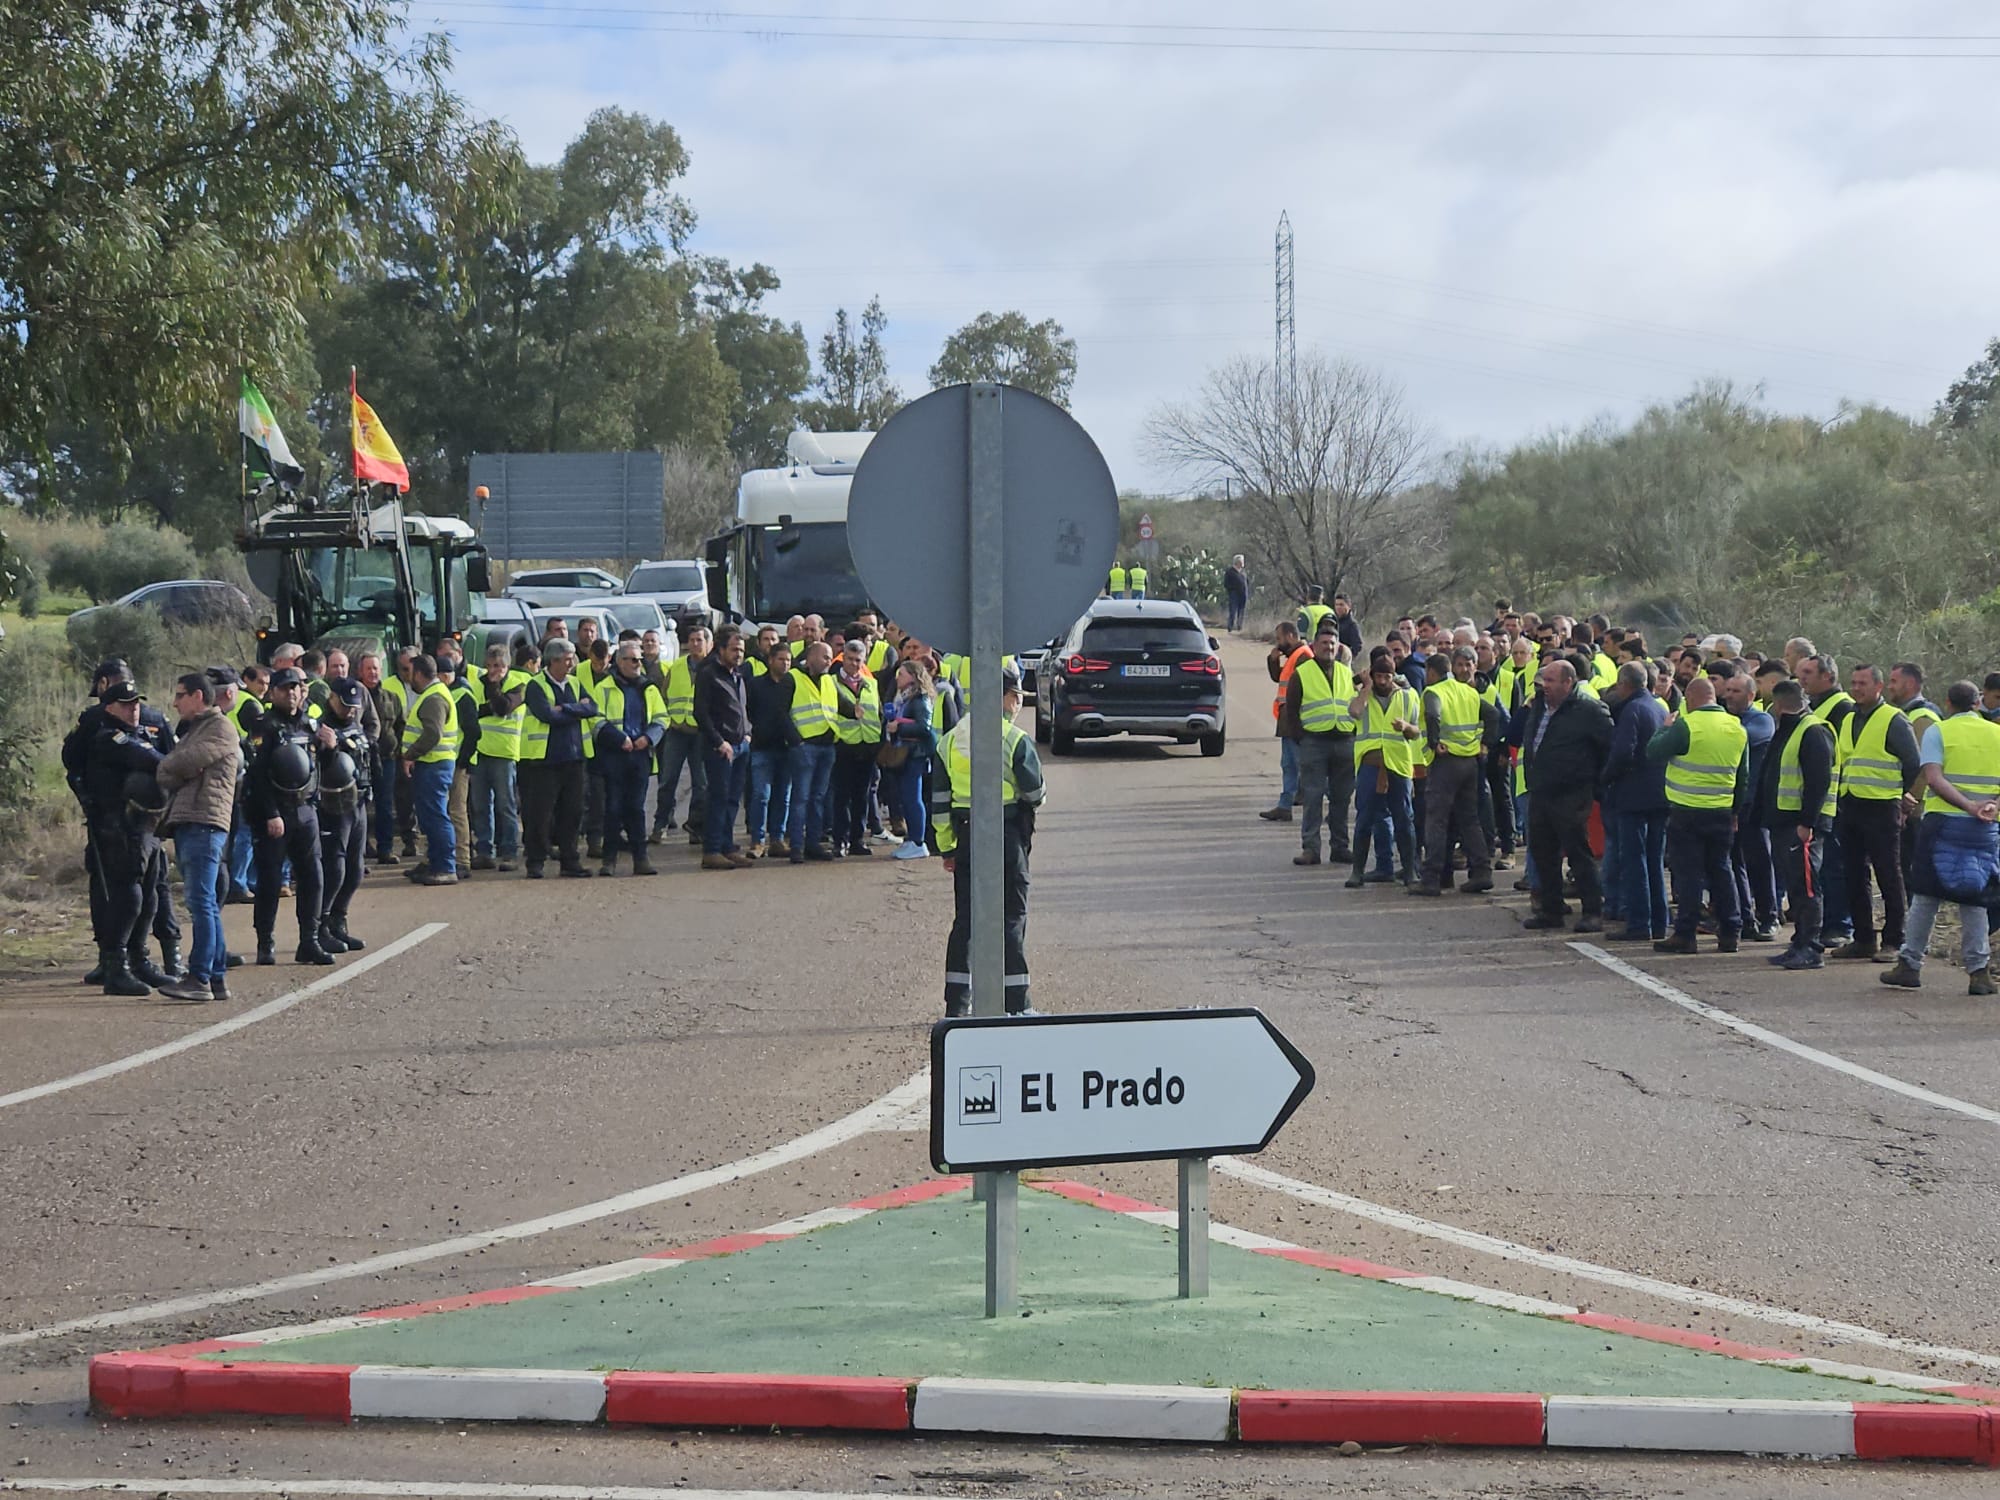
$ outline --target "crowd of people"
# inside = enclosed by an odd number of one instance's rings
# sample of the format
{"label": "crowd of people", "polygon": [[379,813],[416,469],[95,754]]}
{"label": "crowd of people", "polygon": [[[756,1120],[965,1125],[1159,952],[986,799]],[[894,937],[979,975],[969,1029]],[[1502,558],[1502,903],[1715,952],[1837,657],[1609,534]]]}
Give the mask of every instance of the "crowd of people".
{"label": "crowd of people", "polygon": [[[692,628],[671,656],[657,630],[603,639],[586,616],[573,638],[559,619],[544,640],[489,645],[480,664],[466,662],[455,639],[394,656],[277,645],[267,665],[215,665],[175,683],[171,718],[144,700],[124,660],[102,662],[62,758],[85,818],[97,967],[86,978],[114,995],[227,1000],[227,971],[245,961],[223,942],[222,907],[252,905],[256,965],[275,964],[282,904],[293,903],[299,964],[326,965],[366,944],[349,927],[350,904],[364,875],[391,866],[426,888],[519,871],[528,879],[658,875],[653,853],[680,827],[704,871],[873,857],[879,846],[899,860],[948,857],[959,913],[946,957],[946,1010],[961,1012],[969,995],[963,950],[967,900],[959,867],[971,795],[968,666],[864,611],[842,629],[809,615],[757,630]],[[1032,739],[1012,727],[1021,688],[1010,667],[1001,696],[1005,716],[1009,1009],[1029,1009],[1025,952],[1027,852],[1043,782]],[[185,946],[170,879],[170,846],[191,933]]]}
{"label": "crowd of people", "polygon": [[1649,942],[1659,954],[1695,954],[1705,933],[1722,953],[1774,939],[1787,919],[1790,939],[1769,961],[1785,971],[1820,970],[1828,959],[1882,962],[1885,985],[1917,988],[1940,907],[1957,905],[1970,994],[1993,996],[1987,917],[2000,898],[2000,674],[1955,683],[1934,703],[1919,663],[1847,665],[1799,637],[1768,658],[1733,635],[1687,633],[1657,652],[1640,631],[1589,618],[1519,612],[1501,600],[1484,630],[1468,619],[1404,618],[1369,649],[1345,598],[1313,591],[1293,619],[1280,622],[1268,662],[1281,755],[1280,793],[1265,820],[1302,823],[1297,865],[1346,864],[1349,887],[1398,882],[1416,896],[1439,897],[1464,870],[1463,892],[1482,893],[1523,854],[1516,887],[1534,900],[1527,928],[1606,934],[1607,941]]}

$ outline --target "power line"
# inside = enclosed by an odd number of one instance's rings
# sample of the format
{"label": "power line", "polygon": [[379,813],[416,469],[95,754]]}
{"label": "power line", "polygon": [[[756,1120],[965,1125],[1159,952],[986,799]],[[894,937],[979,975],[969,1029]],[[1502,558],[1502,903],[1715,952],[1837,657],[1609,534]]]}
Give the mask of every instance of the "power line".
{"label": "power line", "polygon": [[[1337,54],[1691,60],[1925,60],[1980,61],[2000,59],[2000,51],[1799,50],[1768,47],[1758,49],[1583,46],[1563,47],[1482,45],[1470,42],[1444,45],[1210,38],[1175,38],[1144,36],[1004,35],[859,29],[797,29],[800,22],[819,26],[823,18],[788,15],[765,23],[727,24],[732,17],[708,11],[701,22],[578,22],[570,9],[559,19],[430,16],[434,25],[463,27],[735,36],[764,41],[922,42],[995,47],[1047,47]],[[493,7],[497,0],[431,0],[432,6]],[[841,26],[840,18],[824,18],[825,28]],[[929,21],[914,24],[961,25],[958,21]]]}

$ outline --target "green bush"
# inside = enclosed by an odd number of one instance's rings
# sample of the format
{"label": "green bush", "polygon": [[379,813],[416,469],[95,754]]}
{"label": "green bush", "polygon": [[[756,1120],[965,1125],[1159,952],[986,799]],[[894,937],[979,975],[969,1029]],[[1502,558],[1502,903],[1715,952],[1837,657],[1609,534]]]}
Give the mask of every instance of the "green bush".
{"label": "green bush", "polygon": [[33,754],[38,727],[24,708],[23,667],[30,652],[21,645],[0,642],[0,823],[5,823],[29,804],[34,788]]}
{"label": "green bush", "polygon": [[198,560],[189,539],[175,530],[132,523],[118,523],[104,529],[97,537],[86,540],[61,539],[50,546],[47,581],[58,588],[78,590],[97,603],[114,599],[149,583],[200,576]]}
{"label": "green bush", "polygon": [[116,656],[126,659],[139,682],[148,681],[168,664],[171,643],[169,631],[157,614],[141,609],[112,608],[71,620],[66,631],[77,668],[86,677],[97,663]]}

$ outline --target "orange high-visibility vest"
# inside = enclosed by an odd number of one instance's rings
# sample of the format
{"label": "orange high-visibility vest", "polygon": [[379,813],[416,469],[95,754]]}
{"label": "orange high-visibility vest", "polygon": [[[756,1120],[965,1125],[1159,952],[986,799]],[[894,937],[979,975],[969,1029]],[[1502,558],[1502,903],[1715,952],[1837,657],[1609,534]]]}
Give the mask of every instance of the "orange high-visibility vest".
{"label": "orange high-visibility vest", "polygon": [[1301,644],[1282,666],[1272,707],[1274,721],[1280,718],[1290,682],[1300,662],[1311,659],[1311,647]]}

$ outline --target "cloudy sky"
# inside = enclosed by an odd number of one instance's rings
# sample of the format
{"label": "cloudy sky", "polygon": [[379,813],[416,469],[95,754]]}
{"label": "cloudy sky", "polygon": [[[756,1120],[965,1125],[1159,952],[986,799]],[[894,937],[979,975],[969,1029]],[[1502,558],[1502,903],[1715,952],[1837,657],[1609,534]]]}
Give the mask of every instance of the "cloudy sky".
{"label": "cloudy sky", "polygon": [[2000,15],[1979,4],[1684,0],[1671,8],[1608,0],[1593,4],[1123,0],[752,0],[722,11],[650,0],[569,5],[518,0],[412,0],[412,20],[455,35],[461,85],[477,108],[509,121],[535,159],[553,159],[593,109],[614,104],[672,122],[689,146],[698,250],[772,264],[785,280],[773,306],[816,340],[836,308],[884,299],[894,376],[914,396],[946,333],[985,309],[1057,318],[1080,344],[1073,409],[1101,444],[1121,485],[1170,491],[1180,482],[1146,461],[1140,429],[1155,403],[1191,395],[1214,363],[1272,350],[1274,226],[1284,210],[1296,229],[1298,342],[1392,371],[1443,444],[1500,443],[1674,397],[1708,374],[1763,385],[1773,406],[1830,416],[1844,396],[1922,413],[2000,327],[2000,167],[1991,150],[1990,98],[2000,71]]}

